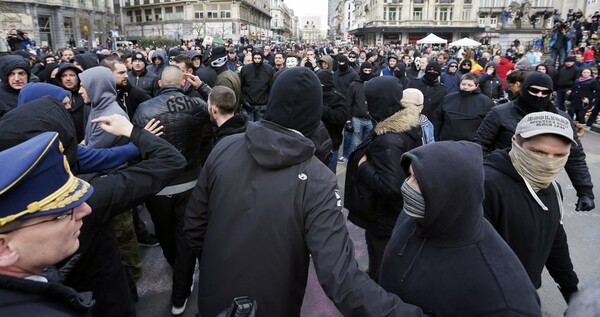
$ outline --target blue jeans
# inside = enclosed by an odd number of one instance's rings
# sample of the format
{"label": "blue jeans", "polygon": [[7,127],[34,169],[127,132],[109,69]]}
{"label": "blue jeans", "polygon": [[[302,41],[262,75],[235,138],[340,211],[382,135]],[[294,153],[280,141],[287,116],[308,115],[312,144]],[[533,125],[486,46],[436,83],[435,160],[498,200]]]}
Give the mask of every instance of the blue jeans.
{"label": "blue jeans", "polygon": [[246,108],[242,107],[241,113],[248,119],[248,121],[256,122],[260,121],[264,117],[266,110],[266,105],[254,105],[251,110]]}
{"label": "blue jeans", "polygon": [[353,149],[352,148],[352,133],[349,132],[345,129],[344,128],[343,135],[343,154],[342,156],[347,159],[348,159]]}
{"label": "blue jeans", "polygon": [[566,88],[558,88],[556,92],[555,104],[557,108],[563,111],[566,111],[565,103],[566,97],[566,92],[570,89]]}
{"label": "blue jeans", "polygon": [[334,149],[336,150],[332,150],[332,155],[331,160],[328,166],[331,171],[335,174],[336,172],[337,162],[339,153],[339,149]]}
{"label": "blue jeans", "polygon": [[565,49],[552,49],[551,54],[551,58],[554,63],[553,66],[557,67],[556,66],[556,62],[558,56],[559,62],[558,67],[562,67],[564,63],[565,58],[567,53]]}
{"label": "blue jeans", "polygon": [[354,131],[353,134],[352,147],[353,151],[358,145],[364,141],[373,128],[373,124],[370,118],[364,118],[352,117],[352,123]]}

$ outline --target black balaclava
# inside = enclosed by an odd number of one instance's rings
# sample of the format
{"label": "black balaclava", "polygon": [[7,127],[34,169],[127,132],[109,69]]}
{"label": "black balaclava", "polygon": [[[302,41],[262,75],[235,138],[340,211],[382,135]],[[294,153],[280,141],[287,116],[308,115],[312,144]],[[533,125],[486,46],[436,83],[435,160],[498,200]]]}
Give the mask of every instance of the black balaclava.
{"label": "black balaclava", "polygon": [[362,81],[365,82],[371,79],[372,78],[372,74],[370,73],[364,73],[363,71],[365,68],[372,69],[372,67],[371,63],[365,61],[361,64],[360,69],[359,76]]}
{"label": "black balaclava", "polygon": [[[256,49],[252,51],[252,57],[253,59],[252,64],[254,67],[254,71],[255,77],[259,77],[260,71],[261,66],[263,65],[264,57],[262,50],[258,49]],[[255,56],[258,55],[261,57],[261,61],[258,63],[254,62],[254,56]]]}
{"label": "black balaclava", "polygon": [[402,80],[406,75],[406,67],[404,63],[402,62],[398,62],[394,70],[394,76],[399,79]]}
{"label": "black balaclava", "polygon": [[357,60],[358,58],[358,56],[354,51],[350,51],[352,52],[348,53],[348,61],[349,61],[351,65],[356,65]]}
{"label": "black balaclava", "polygon": [[423,77],[426,84],[430,86],[434,85],[437,83],[441,73],[441,66],[436,62],[431,62],[426,65],[425,73]]}
{"label": "black balaclava", "polygon": [[527,89],[532,86],[538,86],[548,88],[550,92],[552,91],[553,83],[552,79],[546,74],[539,72],[531,72],[526,78],[522,86],[522,89],[516,103],[518,108],[527,114],[534,112],[545,111],[556,113],[557,111],[555,107],[550,103],[551,93],[544,97],[533,96]]}
{"label": "black balaclava", "polygon": [[[337,59],[338,64],[338,68],[340,71],[341,72],[346,72],[349,68],[349,63],[348,58],[344,55],[340,55]],[[343,65],[341,64],[339,63],[343,63]]]}
{"label": "black balaclava", "polygon": [[[473,66],[471,61],[467,59],[466,59],[461,62],[460,63],[458,68],[458,72],[462,75],[468,73],[470,73]],[[470,66],[468,70],[463,69],[463,65],[466,64],[467,62]]]}
{"label": "black balaclava", "polygon": [[323,87],[323,91],[329,91],[333,89],[333,74],[331,71],[325,70],[320,70],[316,73]]}

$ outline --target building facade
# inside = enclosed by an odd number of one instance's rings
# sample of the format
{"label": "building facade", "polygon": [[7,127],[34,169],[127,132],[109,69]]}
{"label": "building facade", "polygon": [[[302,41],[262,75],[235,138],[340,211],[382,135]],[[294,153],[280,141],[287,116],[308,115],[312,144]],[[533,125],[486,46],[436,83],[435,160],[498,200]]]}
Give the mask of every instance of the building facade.
{"label": "building facade", "polygon": [[309,43],[317,43],[324,40],[322,29],[323,24],[322,18],[318,16],[306,16],[301,18],[300,29],[302,33],[302,42]]}
{"label": "building facade", "polygon": [[273,36],[271,25],[270,0],[216,0],[192,2],[184,0],[120,0],[124,2],[121,9],[124,18],[122,35],[131,40],[149,37],[168,37],[185,40],[203,38],[207,35],[225,40],[230,40],[234,43],[253,43],[266,41]]}
{"label": "building facade", "polygon": [[292,37],[292,19],[293,11],[290,10],[284,2],[283,0],[271,0],[271,29],[273,33],[271,40],[275,41],[280,42],[290,41]]}
{"label": "building facade", "polygon": [[60,48],[81,46],[92,47],[99,45],[105,45],[107,40],[111,35],[110,31],[115,27],[113,18],[114,12],[112,0],[1,0],[0,5],[0,25],[7,31],[14,28],[28,33],[30,38],[35,41],[37,46],[46,46],[56,50]]}

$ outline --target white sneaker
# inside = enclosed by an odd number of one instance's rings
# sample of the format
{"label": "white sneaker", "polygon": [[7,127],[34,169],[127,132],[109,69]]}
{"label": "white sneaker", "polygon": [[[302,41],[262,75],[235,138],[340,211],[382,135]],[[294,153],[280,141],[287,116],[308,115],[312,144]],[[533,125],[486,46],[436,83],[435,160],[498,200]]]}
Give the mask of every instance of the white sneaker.
{"label": "white sneaker", "polygon": [[185,312],[186,306],[188,300],[187,298],[181,307],[172,306],[171,313],[172,315],[177,316],[182,314]]}

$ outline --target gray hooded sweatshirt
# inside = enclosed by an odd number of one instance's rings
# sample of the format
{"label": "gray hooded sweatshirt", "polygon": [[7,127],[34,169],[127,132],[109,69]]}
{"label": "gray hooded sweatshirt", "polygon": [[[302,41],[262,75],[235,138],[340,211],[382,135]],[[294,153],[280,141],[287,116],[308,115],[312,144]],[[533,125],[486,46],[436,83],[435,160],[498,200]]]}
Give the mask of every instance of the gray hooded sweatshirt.
{"label": "gray hooded sweatshirt", "polygon": [[115,114],[122,115],[129,119],[127,113],[118,105],[117,100],[116,84],[111,70],[105,67],[94,67],[84,71],[79,75],[82,85],[86,90],[91,102],[91,109],[85,130],[85,141],[86,145],[92,148],[105,148],[127,144],[127,139],[123,137],[117,137],[101,129],[100,125],[90,121],[102,116],[107,116]]}

